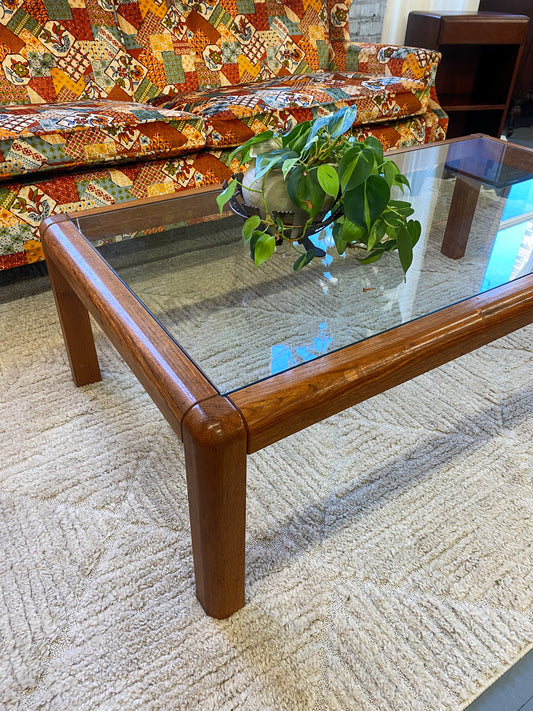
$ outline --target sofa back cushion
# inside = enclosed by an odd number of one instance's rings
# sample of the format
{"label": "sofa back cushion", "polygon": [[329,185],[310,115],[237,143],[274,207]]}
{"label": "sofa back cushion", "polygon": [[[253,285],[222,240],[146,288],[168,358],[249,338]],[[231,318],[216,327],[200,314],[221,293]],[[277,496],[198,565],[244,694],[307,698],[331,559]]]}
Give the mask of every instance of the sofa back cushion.
{"label": "sofa back cushion", "polygon": [[330,57],[327,16],[323,0],[266,0],[262,3],[251,0],[146,0],[115,0],[118,20],[123,36],[123,43],[131,57],[143,67],[147,81],[135,88],[134,97],[137,101],[145,101],[161,94],[173,95],[192,90],[251,82],[256,80],[327,69]]}
{"label": "sofa back cushion", "polygon": [[0,3],[0,104],[30,104],[68,102],[84,99],[90,100],[107,98],[125,101],[132,96],[134,86],[131,79],[132,59],[124,50],[114,8],[107,0],[11,0]]}

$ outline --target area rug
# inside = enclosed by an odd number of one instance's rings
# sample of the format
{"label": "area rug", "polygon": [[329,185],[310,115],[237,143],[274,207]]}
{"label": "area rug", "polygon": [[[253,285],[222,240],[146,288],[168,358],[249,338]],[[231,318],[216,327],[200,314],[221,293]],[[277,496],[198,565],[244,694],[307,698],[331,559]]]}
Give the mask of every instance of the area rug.
{"label": "area rug", "polygon": [[102,333],[96,336],[104,380],[77,390],[71,380],[51,293],[45,277],[4,286],[0,307],[0,639],[0,708],[19,711],[37,710],[338,711],[460,711],[529,649],[533,641],[533,507],[531,441],[533,418],[533,327],[526,328],[366,402],[249,457],[246,606],[225,622],[208,618],[195,598],[182,447],[167,424]]}

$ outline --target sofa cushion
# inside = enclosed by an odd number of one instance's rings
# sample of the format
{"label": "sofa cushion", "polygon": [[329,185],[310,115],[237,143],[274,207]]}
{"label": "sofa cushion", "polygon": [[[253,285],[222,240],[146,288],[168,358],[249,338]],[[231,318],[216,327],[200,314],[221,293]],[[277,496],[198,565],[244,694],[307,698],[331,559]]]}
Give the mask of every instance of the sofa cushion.
{"label": "sofa cushion", "polygon": [[442,55],[438,51],[411,47],[379,44],[347,42],[345,43],[332,45],[332,68],[344,71],[356,71],[374,76],[394,76],[421,81],[428,85],[434,85],[436,72]]}
{"label": "sofa cushion", "polygon": [[330,68],[345,71],[357,71],[374,75],[389,75],[402,76],[418,80],[423,80],[430,84],[434,84],[435,75],[441,56],[438,51],[419,48],[362,42],[355,42],[350,40],[349,10],[353,0],[325,0],[326,4],[328,21],[328,30],[331,53],[331,61]]}
{"label": "sofa cushion", "polygon": [[131,75],[144,72],[144,68],[134,66],[133,58],[124,51],[116,17],[112,4],[101,0],[55,0],[51,2],[39,0],[10,0],[2,3],[0,26],[0,104],[34,104],[105,98],[124,100],[133,96]]}
{"label": "sofa cushion", "polygon": [[172,95],[185,91],[250,82],[282,75],[315,71],[328,68],[330,56],[327,16],[322,0],[268,0],[254,4],[253,0],[223,0],[208,2],[201,0],[132,0],[116,0],[115,4],[124,44],[133,60],[143,67],[145,80],[136,87],[134,96],[137,101],[145,101],[162,93]]}
{"label": "sofa cushion", "polygon": [[207,146],[237,146],[255,134],[270,129],[280,132],[286,131],[296,124],[347,106],[356,105],[358,110],[354,126],[390,121],[426,113],[428,105],[429,90],[424,83],[395,77],[376,77],[350,72],[329,72],[276,78],[264,82],[193,92],[168,99],[161,97],[154,102],[161,106],[183,110],[203,117],[206,123]]}
{"label": "sofa cushion", "polygon": [[[76,170],[53,175],[48,174],[36,175],[34,180],[13,180],[0,185],[0,270],[35,262],[44,259],[38,231],[39,224],[50,215],[61,213],[75,213],[84,210],[112,205],[221,183],[230,177],[233,171],[228,167],[227,151],[221,159],[223,153],[203,151],[165,159],[157,159],[124,165],[100,166],[85,170]],[[238,162],[234,161],[234,170],[238,169]]]}
{"label": "sofa cushion", "polygon": [[129,102],[102,101],[94,102],[79,102],[68,104],[0,107],[0,181],[25,174],[117,162],[158,157],[175,156],[202,148],[205,144],[203,121],[200,117],[182,112],[155,108]]}

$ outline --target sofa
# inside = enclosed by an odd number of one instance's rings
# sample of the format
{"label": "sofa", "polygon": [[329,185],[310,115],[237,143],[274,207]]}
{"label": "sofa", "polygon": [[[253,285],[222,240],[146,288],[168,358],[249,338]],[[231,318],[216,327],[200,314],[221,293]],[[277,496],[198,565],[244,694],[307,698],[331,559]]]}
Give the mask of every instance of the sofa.
{"label": "sofa", "polygon": [[387,149],[445,139],[448,118],[439,105],[434,86],[440,54],[430,50],[350,42],[347,3],[328,0],[0,0],[0,271],[43,260],[37,227],[49,214],[77,211],[220,183],[239,167],[228,162],[231,151],[254,134],[269,129],[281,132],[304,120],[355,104],[358,114],[351,132],[359,138],[374,134]]}

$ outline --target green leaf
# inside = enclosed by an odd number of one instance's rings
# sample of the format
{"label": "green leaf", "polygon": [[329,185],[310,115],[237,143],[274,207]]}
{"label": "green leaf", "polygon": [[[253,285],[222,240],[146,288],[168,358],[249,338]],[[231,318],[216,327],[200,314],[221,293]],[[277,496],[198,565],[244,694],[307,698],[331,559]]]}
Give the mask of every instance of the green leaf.
{"label": "green leaf", "polygon": [[372,136],[368,136],[364,141],[364,145],[370,149],[371,149],[375,156],[376,162],[380,166],[383,162],[383,148],[381,143],[376,137]]}
{"label": "green leaf", "polygon": [[275,251],[275,237],[276,236],[264,233],[261,234],[254,243],[253,252],[254,260],[256,267],[269,259]]}
{"label": "green leaf", "polygon": [[382,167],[383,174],[390,188],[394,183],[395,176],[399,173],[399,169],[393,161],[389,160],[385,160]]}
{"label": "green leaf", "polygon": [[369,235],[367,245],[367,251],[370,252],[370,250],[374,248],[375,245],[380,243],[386,232],[386,224],[379,218],[374,224],[371,229]]}
{"label": "green leaf", "polygon": [[408,216],[414,213],[414,211],[410,203],[406,201],[390,200],[389,207],[393,208],[399,213],[403,216]]}
{"label": "green leaf", "polygon": [[340,110],[331,116],[330,116],[328,124],[328,129],[331,139],[335,139],[339,137],[350,130],[355,120],[357,113],[357,106],[351,106]]}
{"label": "green leaf", "polygon": [[361,153],[362,157],[363,155],[367,161],[371,166],[372,171],[376,173],[376,168],[378,164],[376,158],[375,152],[371,149],[364,145]]}
{"label": "green leaf", "polygon": [[364,240],[366,233],[366,231],[352,222],[346,216],[343,221],[342,228],[342,238],[348,243],[356,242],[360,242]]}
{"label": "green leaf", "polygon": [[282,170],[283,178],[286,179],[287,175],[295,164],[299,159],[298,157],[295,157],[291,158],[285,159],[282,165]]}
{"label": "green leaf", "polygon": [[378,261],[381,257],[383,253],[384,249],[377,249],[370,254],[366,257],[362,258],[357,258],[361,264],[367,264],[372,263]]}
{"label": "green leaf", "polygon": [[296,166],[290,173],[287,183],[287,191],[293,203],[307,212],[312,218],[316,215],[322,206],[325,196],[325,192],[318,182],[316,169],[307,170],[304,166]]}
{"label": "green leaf", "polygon": [[325,192],[327,194],[335,198],[338,194],[339,190],[339,178],[334,166],[327,164],[323,164],[318,167],[317,174],[317,178],[320,185]]}
{"label": "green leaf", "polygon": [[381,214],[381,219],[390,227],[397,227],[404,224],[404,218],[397,215],[393,212],[387,209]]}
{"label": "green leaf", "polygon": [[233,196],[237,187],[237,181],[232,179],[227,186],[222,192],[217,195],[216,200],[220,213],[222,213],[224,207],[229,201]]}
{"label": "green leaf", "polygon": [[421,223],[417,220],[409,220],[407,223],[407,229],[409,233],[411,239],[411,243],[413,247],[416,245],[421,235]]}
{"label": "green leaf", "polygon": [[354,242],[359,242],[363,239],[365,232],[359,227],[352,222],[345,216],[337,221],[333,224],[332,232],[336,248],[339,254],[343,254],[348,244]]}
{"label": "green leaf", "polygon": [[365,181],[371,174],[373,166],[367,159],[363,152],[360,152],[352,148],[344,155],[339,164],[338,172],[339,172],[341,187],[344,191],[352,190]]}
{"label": "green leaf", "polygon": [[344,190],[354,170],[357,163],[360,152],[360,147],[359,149],[354,146],[344,153],[339,163],[338,172],[342,189]]}
{"label": "green leaf", "polygon": [[311,262],[315,256],[315,250],[308,250],[307,252],[299,256],[296,260],[293,265],[293,270],[297,272],[301,270],[305,266]]}
{"label": "green leaf", "polygon": [[365,184],[370,224],[371,226],[378,219],[386,208],[390,199],[390,188],[387,182],[382,176],[376,175],[370,175]]}
{"label": "green leaf", "polygon": [[293,143],[298,139],[302,137],[305,133],[310,131],[312,121],[307,121],[300,124],[296,124],[292,129],[281,136],[282,142],[283,147],[288,147],[294,149]]}
{"label": "green leaf", "polygon": [[304,147],[307,142],[307,133],[303,133],[298,138],[291,142],[290,147],[293,150],[300,156],[304,153]]}
{"label": "green leaf", "polygon": [[410,191],[410,185],[409,181],[406,176],[400,173],[399,173],[394,177],[394,182],[395,184],[403,187],[404,186],[408,188]]}
{"label": "green leaf", "polygon": [[331,118],[331,114],[323,117],[317,118],[312,121],[311,128],[305,144],[303,150],[308,150],[314,142],[318,140],[318,135],[327,125]]}
{"label": "green leaf", "polygon": [[403,225],[397,229],[397,245],[400,262],[405,273],[407,272],[412,262],[413,254],[413,247],[411,241],[411,237],[407,228]]}
{"label": "green leaf", "polygon": [[354,224],[364,229],[366,228],[366,222],[367,204],[365,192],[365,184],[361,183],[356,188],[346,191],[344,197],[344,209],[346,217]]}
{"label": "green leaf", "polygon": [[[254,136],[244,143],[238,147],[233,150],[228,159],[228,163],[229,165],[236,155],[241,154],[241,156],[253,145],[264,141],[269,139],[273,137],[274,135],[272,130],[268,130]],[[242,162],[248,162],[247,160]]]}
{"label": "green leaf", "polygon": [[246,242],[250,241],[253,233],[261,223],[261,218],[257,215],[252,215],[247,219],[243,225],[242,230],[242,236],[244,241]]}
{"label": "green leaf", "polygon": [[296,153],[286,148],[279,149],[275,149],[259,155],[256,160],[255,168],[254,181],[258,180],[273,169],[282,165],[284,160],[295,157],[298,157]]}

